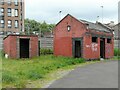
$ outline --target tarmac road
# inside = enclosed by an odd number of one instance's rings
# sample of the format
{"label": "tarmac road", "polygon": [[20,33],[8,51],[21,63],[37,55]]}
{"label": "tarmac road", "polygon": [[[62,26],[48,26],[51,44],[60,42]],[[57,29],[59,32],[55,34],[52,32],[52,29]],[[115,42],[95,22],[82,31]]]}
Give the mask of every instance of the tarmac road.
{"label": "tarmac road", "polygon": [[72,71],[68,74],[62,78],[58,80],[57,80],[50,85],[49,86],[48,88],[118,88],[118,61],[104,61],[99,63],[98,63],[85,66],[76,68],[76,69]]}

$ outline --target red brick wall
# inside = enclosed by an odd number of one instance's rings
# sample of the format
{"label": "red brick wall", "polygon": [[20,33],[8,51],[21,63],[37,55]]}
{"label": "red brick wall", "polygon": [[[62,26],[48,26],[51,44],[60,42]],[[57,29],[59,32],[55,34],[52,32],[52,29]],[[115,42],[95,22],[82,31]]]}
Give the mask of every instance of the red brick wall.
{"label": "red brick wall", "polygon": [[[92,37],[90,36],[85,36],[84,39],[84,44],[83,42],[84,47],[83,52],[83,57],[86,59],[99,59],[100,57],[100,37],[98,37],[98,42],[96,43],[92,43]],[[109,45],[107,42],[107,38],[105,38],[105,58],[112,58],[114,55],[114,42],[112,38],[112,41]]]}
{"label": "red brick wall", "polygon": [[98,37],[98,43],[92,43],[92,36],[90,35],[86,36],[85,36],[83,40],[84,40],[83,43],[83,47],[84,45],[83,50],[83,57],[86,59],[96,59],[100,58],[100,47],[99,49],[100,44],[100,40]]}
{"label": "red brick wall", "polygon": [[106,41],[105,50],[106,54],[105,52],[105,58],[112,58],[114,55],[114,41],[112,37],[112,41],[109,45],[109,43],[107,43],[107,38]]}
{"label": "red brick wall", "polygon": [[30,47],[29,51],[30,55],[30,59],[32,57],[38,56],[38,37],[36,36],[19,36],[12,35],[8,36],[5,40],[4,38],[4,52],[9,55],[10,58],[18,58],[21,56],[19,55],[18,55],[20,51],[16,49],[20,49],[17,47],[17,43],[20,44],[18,42],[20,38],[29,38],[30,40]]}
{"label": "red brick wall", "polygon": [[30,39],[31,51],[30,49],[31,53],[30,51],[30,57],[34,57],[38,56],[38,37],[31,37]]}
{"label": "red brick wall", "polygon": [[17,55],[16,48],[16,37],[10,36],[12,37],[7,37],[4,41],[4,51],[6,55],[7,53],[9,57],[16,58],[16,53]]}
{"label": "red brick wall", "polygon": [[54,55],[59,56],[67,56],[72,57],[72,39],[68,37],[69,38],[65,37],[61,37],[60,39],[55,39],[54,45],[55,43],[54,50]]}
{"label": "red brick wall", "polygon": [[17,57],[17,37],[15,36],[10,36],[10,45],[9,43],[10,47],[9,45],[10,49],[10,57],[15,58]]}
{"label": "red brick wall", "polygon": [[[78,37],[82,37],[83,33],[87,32],[86,31],[86,29],[84,25],[84,24],[81,23],[74,18],[69,16],[67,16],[63,21],[62,19],[61,23],[59,23],[56,27],[54,31],[54,55],[59,56],[57,55],[62,56],[60,55],[64,56],[68,56],[70,57],[74,56],[72,54],[72,38]],[[71,27],[71,29],[68,33],[67,27],[69,24]]]}
{"label": "red brick wall", "polygon": [[10,42],[10,38],[9,37],[7,38],[3,41],[4,46],[3,44],[4,53],[9,55],[10,57],[10,44],[9,46]]}
{"label": "red brick wall", "polygon": [[[97,32],[93,30],[87,30],[85,25],[74,18],[68,15],[68,16],[63,19],[60,23],[56,25],[54,32],[54,55],[57,56],[64,56],[73,57],[72,50],[72,38],[79,38],[83,37],[82,53],[82,57],[86,59],[99,59],[100,57],[100,37],[98,37],[102,35],[106,37],[105,41],[106,40],[107,40],[107,37],[113,37],[113,34],[112,33],[98,32]],[[114,53],[113,50],[114,52],[113,44],[114,46],[113,39],[111,44],[107,44],[107,41],[105,43],[105,48],[106,46],[105,53],[105,58],[109,58],[113,57]],[[96,43],[92,43],[92,36],[93,34],[97,36],[98,38],[98,42]],[[69,25],[71,26],[71,30],[69,33],[67,30],[67,26]],[[89,32],[89,35],[85,33],[88,32]]]}

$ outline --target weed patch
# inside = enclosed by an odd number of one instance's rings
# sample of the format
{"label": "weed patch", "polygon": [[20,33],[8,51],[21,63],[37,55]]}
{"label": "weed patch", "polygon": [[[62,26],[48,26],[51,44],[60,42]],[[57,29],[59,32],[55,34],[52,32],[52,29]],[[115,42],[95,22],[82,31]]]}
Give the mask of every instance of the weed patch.
{"label": "weed patch", "polygon": [[2,82],[5,83],[14,83],[15,82],[17,78],[15,77],[16,76],[11,73],[12,72],[5,71],[3,72],[2,73]]}
{"label": "weed patch", "polygon": [[84,63],[85,61],[84,59],[78,58],[77,59],[73,58],[63,57],[59,56],[61,57],[56,57],[52,55],[40,55],[42,56],[30,59],[21,59],[17,60],[7,59],[3,58],[2,61],[3,71],[2,75],[3,79],[2,77],[3,88],[4,88],[8,85],[9,86],[13,86],[14,84],[14,87],[20,88],[24,88],[27,83],[29,83],[28,81],[32,82],[33,81],[39,80],[47,77],[45,77],[45,76],[50,73],[57,70],[58,69],[66,67],[72,65],[81,64],[79,63]]}

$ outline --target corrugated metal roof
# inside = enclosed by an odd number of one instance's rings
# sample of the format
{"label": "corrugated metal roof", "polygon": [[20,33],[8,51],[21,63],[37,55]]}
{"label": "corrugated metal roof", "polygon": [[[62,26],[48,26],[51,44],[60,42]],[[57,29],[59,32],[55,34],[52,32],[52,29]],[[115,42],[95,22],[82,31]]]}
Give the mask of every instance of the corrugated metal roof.
{"label": "corrugated metal roof", "polygon": [[94,23],[83,20],[80,20],[80,22],[87,24],[88,24],[89,29],[94,30],[105,32],[110,32],[111,29],[107,27],[99,22]]}

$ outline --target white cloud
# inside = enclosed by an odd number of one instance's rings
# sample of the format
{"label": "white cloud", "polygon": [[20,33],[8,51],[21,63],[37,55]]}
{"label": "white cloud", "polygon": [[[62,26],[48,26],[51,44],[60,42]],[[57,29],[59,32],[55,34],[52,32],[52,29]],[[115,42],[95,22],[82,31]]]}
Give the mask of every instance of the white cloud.
{"label": "white cloud", "polygon": [[[80,18],[85,19],[91,21],[96,21],[97,17],[98,16],[102,17],[102,8],[99,6],[104,6],[103,10],[104,14],[103,17],[104,15],[104,19],[105,21],[103,22],[108,22],[112,20],[116,22],[118,21],[117,18],[118,12],[117,7],[118,9],[118,1],[120,0],[36,0],[32,1],[28,0],[25,0],[25,8],[26,6],[25,10],[26,14],[25,17],[27,18],[34,19],[41,22],[41,21],[45,21],[49,23],[57,23],[59,21],[59,17],[60,17],[59,13],[60,9],[62,11],[61,15],[62,17],[69,13],[70,14],[71,14],[77,18],[79,19]],[[100,19],[101,21],[101,18]]]}

